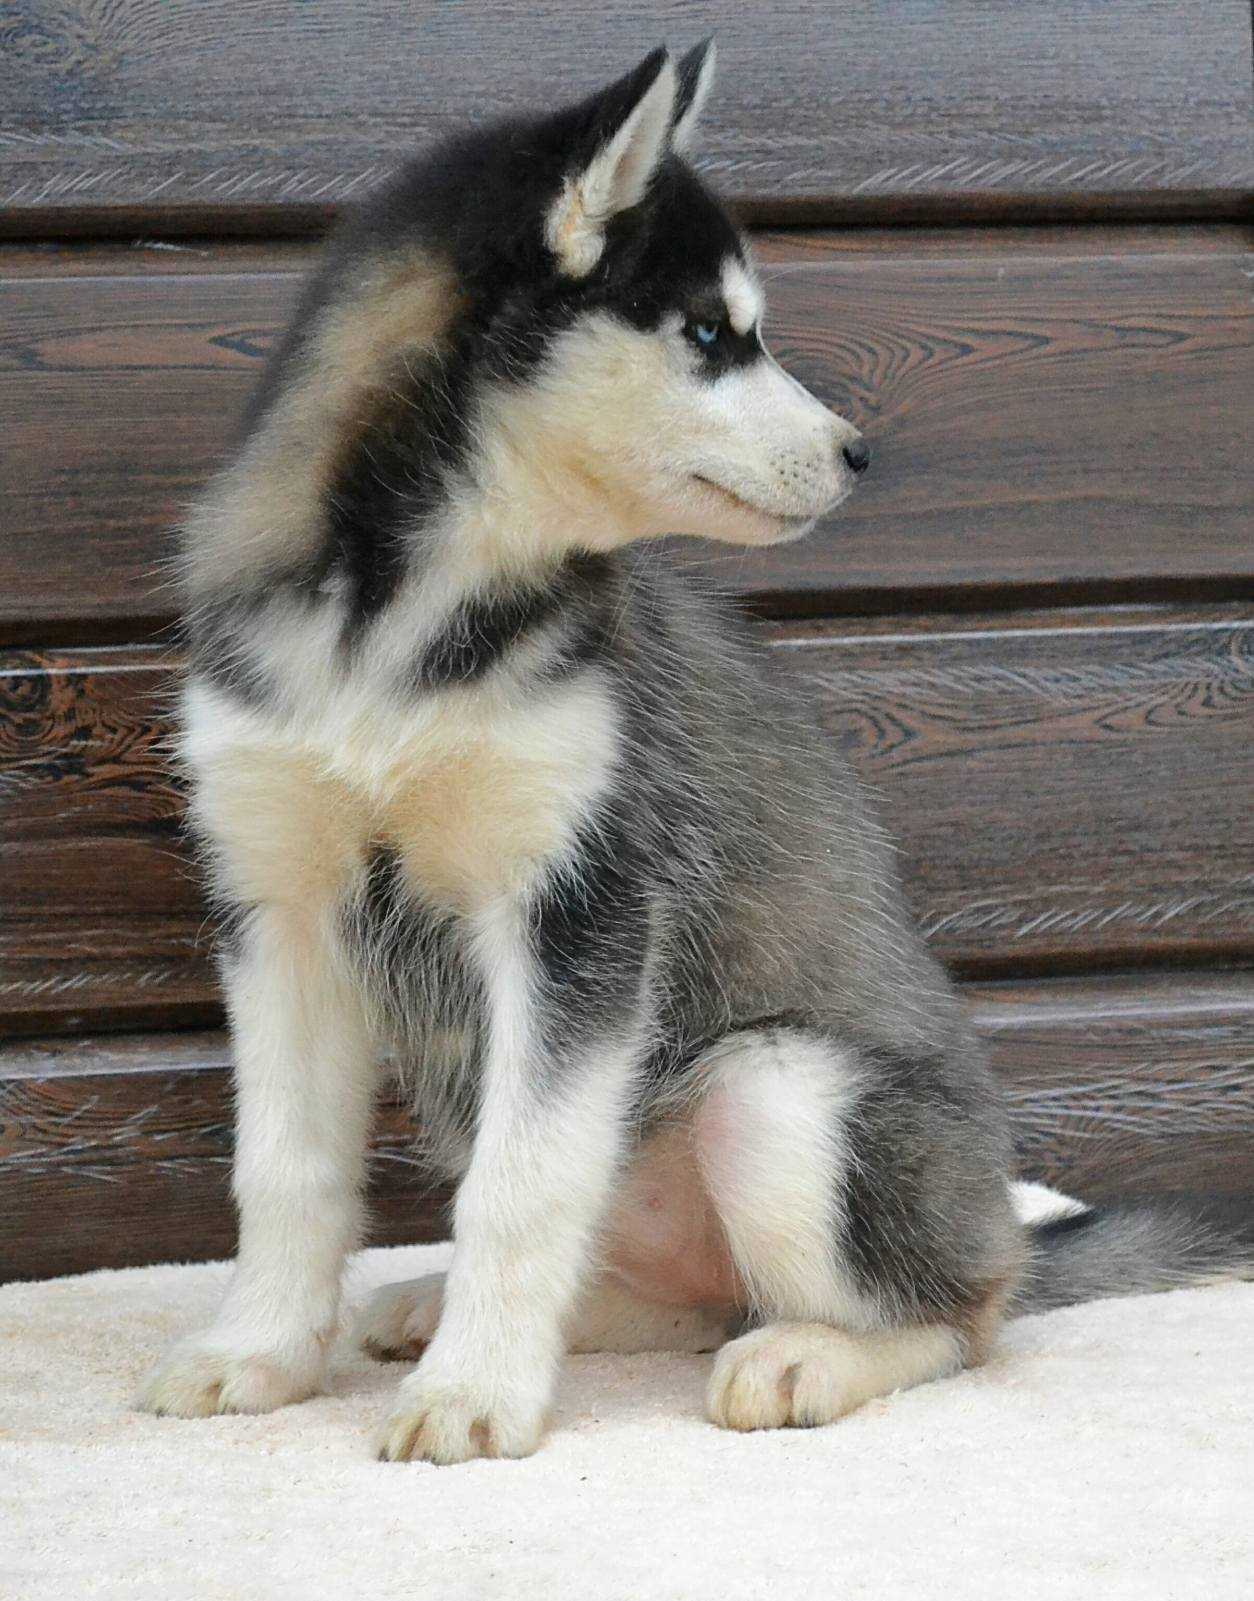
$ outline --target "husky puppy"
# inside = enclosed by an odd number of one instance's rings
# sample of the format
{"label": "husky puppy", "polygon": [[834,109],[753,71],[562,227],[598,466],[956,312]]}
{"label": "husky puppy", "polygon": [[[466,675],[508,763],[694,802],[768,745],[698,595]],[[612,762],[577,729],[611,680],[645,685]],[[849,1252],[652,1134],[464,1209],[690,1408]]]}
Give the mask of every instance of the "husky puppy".
{"label": "husky puppy", "polygon": [[422,1357],[402,1384],[380,1454],[445,1463],[536,1450],[563,1350],[717,1349],[707,1401],[713,1421],[739,1430],[828,1423],[871,1398],[980,1361],[1008,1311],[1249,1269],[1254,1251],[1198,1214],[1086,1212],[1027,1231],[1011,1209],[1008,1119],[952,988],[908,921],[886,843],[851,772],[826,743],[784,661],[655,539],[684,532],[755,547],[795,539],[848,495],[870,460],[864,440],[781,369],[761,344],[762,295],[743,237],[685,160],[712,77],[712,47],[675,62],[662,50],[580,105],[468,134],[411,163],[336,235],[253,402],[241,448],[189,519],[182,548],[191,662],[181,727],[193,823],[225,921],[222,963],[238,1080],[239,1266],[216,1323],[167,1354],[141,1399],[155,1413],[263,1412],[317,1392],[337,1324],[342,1266],[360,1236],[364,1150],[381,1062],[400,1062],[435,1166],[458,1180],[451,1272],[384,1292],[367,1311],[363,1334],[377,1354]]}

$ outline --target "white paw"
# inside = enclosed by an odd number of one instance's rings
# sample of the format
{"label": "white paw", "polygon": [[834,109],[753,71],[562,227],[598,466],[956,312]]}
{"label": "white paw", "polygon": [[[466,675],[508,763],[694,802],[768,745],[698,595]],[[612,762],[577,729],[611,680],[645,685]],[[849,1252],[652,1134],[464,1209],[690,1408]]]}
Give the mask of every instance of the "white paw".
{"label": "white paw", "polygon": [[864,1399],[854,1381],[859,1366],[855,1338],[838,1330],[818,1324],[775,1324],[750,1332],[726,1344],[717,1355],[707,1390],[707,1411],[712,1421],[723,1427],[743,1431],[789,1427],[809,1427],[831,1423],[855,1408]]}
{"label": "white paw", "polygon": [[544,1421],[545,1399],[540,1395],[508,1394],[499,1386],[487,1387],[433,1373],[427,1376],[420,1365],[400,1386],[399,1404],[385,1426],[379,1441],[379,1459],[389,1461],[421,1460],[439,1464],[453,1464],[484,1457],[522,1457],[532,1454],[540,1443]]}
{"label": "white paw", "polygon": [[354,1330],[355,1341],[379,1360],[417,1361],[433,1337],[441,1314],[445,1274],[440,1273],[383,1287],[372,1295],[358,1314]]}
{"label": "white paw", "polygon": [[309,1397],[322,1389],[325,1361],[323,1345],[315,1340],[298,1353],[248,1352],[230,1349],[202,1335],[174,1345],[150,1375],[135,1402],[139,1409],[159,1415],[200,1418],[229,1413],[264,1413]]}

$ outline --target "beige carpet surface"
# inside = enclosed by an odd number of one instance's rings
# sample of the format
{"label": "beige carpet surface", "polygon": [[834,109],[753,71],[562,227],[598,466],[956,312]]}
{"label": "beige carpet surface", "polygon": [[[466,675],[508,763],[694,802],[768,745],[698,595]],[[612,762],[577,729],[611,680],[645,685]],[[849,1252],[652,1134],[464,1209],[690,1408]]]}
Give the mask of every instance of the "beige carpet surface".
{"label": "beige carpet surface", "polygon": [[[714,1430],[700,1412],[708,1358],[669,1356],[572,1358],[561,1386],[554,1429],[536,1458],[444,1468],[376,1464],[369,1447],[401,1370],[349,1356],[339,1364],[329,1396],[266,1417],[187,1422],[148,1418],[127,1409],[143,1372],[169,1339],[209,1317],[229,1270],[218,1265],[157,1267],[0,1288],[0,1597],[7,1601],[94,1596],[216,1598],[553,1598],[557,1601],[738,1601],[742,1598],[965,1598],[1244,1601],[1254,1595],[1254,1284],[1100,1303],[1016,1322],[985,1369],[881,1401],[827,1430],[738,1436]],[[365,1252],[354,1269],[354,1292],[442,1266],[447,1246]]]}

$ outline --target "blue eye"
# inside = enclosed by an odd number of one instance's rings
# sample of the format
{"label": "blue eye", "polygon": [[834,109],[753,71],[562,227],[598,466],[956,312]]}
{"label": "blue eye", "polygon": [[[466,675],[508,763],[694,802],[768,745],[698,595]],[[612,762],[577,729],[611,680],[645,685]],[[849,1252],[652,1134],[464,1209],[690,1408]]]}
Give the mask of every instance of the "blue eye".
{"label": "blue eye", "polygon": [[714,346],[718,342],[721,330],[717,324],[695,322],[689,325],[692,338],[700,347],[708,349]]}

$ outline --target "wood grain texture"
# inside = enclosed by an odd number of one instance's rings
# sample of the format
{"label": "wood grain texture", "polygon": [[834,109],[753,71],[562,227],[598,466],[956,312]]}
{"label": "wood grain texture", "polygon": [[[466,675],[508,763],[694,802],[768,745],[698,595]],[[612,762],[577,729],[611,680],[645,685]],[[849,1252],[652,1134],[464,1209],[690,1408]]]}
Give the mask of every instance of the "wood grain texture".
{"label": "wood grain texture", "polygon": [[[825,729],[880,791],[889,824],[902,841],[902,868],[910,895],[937,951],[969,976],[1179,959],[1222,960],[1254,954],[1254,628],[1234,608],[1022,614],[1009,626],[998,618],[774,625],[771,636],[811,677]],[[95,1026],[158,1027],[213,1018],[216,1007],[202,907],[177,831],[181,804],[163,755],[172,659],[156,649],[129,648],[12,654],[0,676],[0,760],[5,800],[0,816],[0,1018],[11,1032],[78,1032]]]}
{"label": "wood grain texture", "polygon": [[[233,1138],[226,1042],[221,1034],[124,1037],[124,1041],[71,1041],[69,1050],[29,1045],[0,1050],[0,1278],[45,1277],[97,1267],[118,1267],[159,1260],[208,1260],[233,1254],[236,1223],[228,1189]],[[414,1132],[404,1108],[387,1102],[377,1115],[371,1162],[372,1244],[446,1238],[448,1192],[435,1185],[414,1154]]]}
{"label": "wood grain texture", "polygon": [[1229,208],[1253,183],[1247,132],[1250,85],[1250,16],[1246,0],[1034,0],[994,7],[979,0],[843,0],[778,0],[771,5],[711,0],[696,13],[669,0],[624,9],[560,0],[465,0],[457,5],[409,0],[254,0],[244,9],[189,0],[13,0],[0,15],[0,205],[10,231],[105,230],[157,219],[162,227],[297,228],[321,224],[335,204],[363,191],[409,150],[487,113],[553,105],[617,75],[663,38],[679,49],[704,32],[718,36],[722,81],[707,118],[703,163],[715,181],[761,218],[941,215],[1077,208],[1152,212]]}
{"label": "wood grain texture", "polygon": [[[699,557],[768,614],[990,603],[1008,597],[1254,593],[1254,477],[1248,463],[1248,397],[1254,384],[1249,236],[1226,228],[766,235],[757,244],[772,303],[769,331],[775,348],[798,375],[867,430],[877,451],[872,471],[845,509],[804,543],[767,552],[708,553]],[[223,453],[264,355],[289,307],[310,251],[245,248],[233,273],[234,251],[199,246],[174,252],[77,251],[0,253],[0,429],[10,444],[0,461],[5,536],[0,541],[0,638],[16,644],[140,637],[169,621],[168,528]]]}
{"label": "wood grain texture", "polygon": [[983,1036],[1010,1103],[1022,1173],[1094,1202],[1154,1192],[1206,1191],[1254,1196],[1254,972],[1220,974],[1168,974],[971,987],[968,991]]}
{"label": "wood grain texture", "polygon": [[168,661],[152,649],[117,648],[81,656],[70,653],[8,660],[0,674],[0,910],[0,1017],[58,1016],[70,1032],[101,1016],[116,1016],[119,1025],[154,1026],[216,1016],[198,885],[180,840],[181,805],[164,743],[174,685]]}
{"label": "wood grain texture", "polygon": [[[971,987],[968,998],[1011,1102],[1023,1174],[1097,1201],[1125,1194],[1203,1188],[1232,1194],[1254,1192],[1254,973],[1198,978],[1172,976]],[[24,1042],[0,1050],[0,1277],[31,1277],[172,1259],[212,1259],[232,1252],[235,1231],[227,1184],[232,1141],[225,1037],[208,1033]],[[430,1187],[414,1154],[414,1133],[402,1108],[392,1101],[382,1108],[375,1136],[371,1194],[375,1244],[439,1238],[447,1231],[447,1195]]]}
{"label": "wood grain texture", "polygon": [[833,624],[780,626],[779,647],[802,653],[827,729],[881,794],[887,823],[902,843],[901,872],[926,934],[942,956],[972,976],[1027,965],[1083,966],[1190,956],[1197,960],[1245,954],[1254,944],[1254,627],[1234,613],[1156,618],[1151,608],[1104,615],[1060,614],[950,625],[885,621],[867,632]]}

